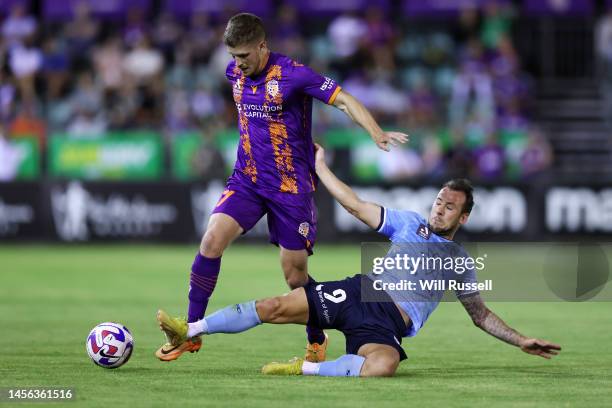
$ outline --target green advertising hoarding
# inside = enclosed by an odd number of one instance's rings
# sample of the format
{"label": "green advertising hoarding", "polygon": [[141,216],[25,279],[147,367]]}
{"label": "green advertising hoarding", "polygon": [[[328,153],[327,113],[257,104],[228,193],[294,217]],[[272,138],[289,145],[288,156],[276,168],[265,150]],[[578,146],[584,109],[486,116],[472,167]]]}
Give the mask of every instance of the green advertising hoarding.
{"label": "green advertising hoarding", "polygon": [[[172,141],[171,148],[171,165],[173,177],[180,180],[195,180],[200,178],[195,161],[202,160],[198,155],[198,152],[205,147],[207,142],[201,133],[197,132],[186,132],[175,136]],[[223,158],[226,175],[230,175],[234,166],[239,139],[239,135],[237,131],[233,129],[217,133],[214,138],[214,143],[208,142],[217,148]]]}
{"label": "green advertising hoarding", "polygon": [[18,137],[10,140],[9,144],[17,158],[15,165],[16,166],[15,179],[20,180],[30,180],[38,178],[40,175],[41,170],[40,159],[40,149],[38,144],[38,140],[34,137]]}
{"label": "green advertising hoarding", "polygon": [[49,171],[51,176],[95,180],[151,180],[160,178],[163,173],[163,143],[160,135],[152,132],[127,132],[125,133],[112,133],[96,139],[76,139],[61,135],[54,135],[51,139],[49,145]]}

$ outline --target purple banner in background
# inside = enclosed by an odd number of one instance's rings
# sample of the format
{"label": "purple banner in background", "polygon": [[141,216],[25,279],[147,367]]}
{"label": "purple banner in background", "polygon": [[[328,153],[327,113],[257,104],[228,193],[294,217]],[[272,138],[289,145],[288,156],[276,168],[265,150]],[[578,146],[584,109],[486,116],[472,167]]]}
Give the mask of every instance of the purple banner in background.
{"label": "purple banner in background", "polygon": [[454,16],[461,10],[471,8],[479,7],[484,0],[404,0],[402,6],[403,12],[406,16],[415,17],[421,17],[428,16],[433,17]]}
{"label": "purple banner in background", "polygon": [[331,15],[349,12],[360,12],[364,11],[369,7],[377,7],[389,12],[391,5],[390,0],[310,0],[306,1],[302,0],[288,0],[287,3],[292,4],[301,14],[322,15]]}
{"label": "purple banner in background", "polygon": [[[526,13],[530,15],[541,16],[553,16],[557,15],[574,16],[589,16],[593,14],[594,9],[593,0],[524,0],[523,4],[523,8]],[[611,4],[609,0],[607,4]]]}
{"label": "purple banner in background", "polygon": [[74,16],[74,10],[82,3],[88,6],[92,14],[97,17],[105,19],[118,20],[124,18],[128,11],[135,8],[147,10],[151,7],[151,0],[55,0],[43,0],[42,12],[45,19],[54,20],[71,20]]}
{"label": "purple banner in background", "polygon": [[31,0],[0,0],[0,15],[8,15],[11,11],[14,5],[18,5],[20,4],[25,6],[26,11],[30,11]]}
{"label": "purple banner in background", "polygon": [[165,10],[170,12],[179,17],[183,17],[188,16],[194,13],[201,13],[220,14],[226,12],[234,13],[235,12],[250,12],[262,17],[265,17],[273,13],[272,0],[166,0],[165,5]]}
{"label": "purple banner in background", "polygon": [[496,3],[500,5],[510,4],[512,0],[403,0],[402,5],[403,14],[409,17],[454,17],[462,10],[473,8],[482,8],[491,3]]}

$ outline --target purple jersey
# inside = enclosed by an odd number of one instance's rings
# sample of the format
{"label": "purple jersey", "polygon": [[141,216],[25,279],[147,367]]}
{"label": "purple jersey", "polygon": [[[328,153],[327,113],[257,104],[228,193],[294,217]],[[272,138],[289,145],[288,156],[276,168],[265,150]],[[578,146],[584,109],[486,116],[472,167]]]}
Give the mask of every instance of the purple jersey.
{"label": "purple jersey", "polygon": [[334,80],[321,76],[305,66],[277,53],[270,53],[267,64],[261,73],[253,77],[245,77],[233,60],[227,67],[226,75],[233,85],[233,96],[238,111],[240,140],[233,178],[252,182],[257,190],[298,194],[311,192],[315,190],[314,146],[311,135],[312,97],[331,105],[341,89]]}

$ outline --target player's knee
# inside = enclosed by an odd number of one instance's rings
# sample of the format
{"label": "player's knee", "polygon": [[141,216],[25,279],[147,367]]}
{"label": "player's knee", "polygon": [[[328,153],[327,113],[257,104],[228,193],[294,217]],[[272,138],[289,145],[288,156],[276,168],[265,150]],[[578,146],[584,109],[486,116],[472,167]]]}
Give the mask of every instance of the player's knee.
{"label": "player's knee", "polygon": [[223,253],[225,246],[223,238],[219,233],[213,230],[207,230],[202,239],[200,246],[200,253],[204,256],[212,258],[220,257]]}
{"label": "player's knee", "polygon": [[295,270],[292,274],[288,275],[285,276],[286,282],[288,286],[292,289],[294,289],[305,286],[308,282],[308,274],[304,272],[305,273],[300,273],[296,271]]}
{"label": "player's knee", "polygon": [[294,259],[282,259],[281,264],[286,281],[287,285],[292,289],[305,286],[308,282],[307,263],[305,262],[297,261]]}
{"label": "player's knee", "polygon": [[265,323],[273,323],[280,319],[283,315],[283,310],[282,301],[280,297],[274,297],[261,300],[256,302],[256,307],[257,313],[261,321]]}
{"label": "player's knee", "polygon": [[399,360],[388,356],[380,356],[374,357],[367,357],[365,361],[361,371],[360,376],[365,377],[390,377],[394,375],[396,371],[399,364]]}

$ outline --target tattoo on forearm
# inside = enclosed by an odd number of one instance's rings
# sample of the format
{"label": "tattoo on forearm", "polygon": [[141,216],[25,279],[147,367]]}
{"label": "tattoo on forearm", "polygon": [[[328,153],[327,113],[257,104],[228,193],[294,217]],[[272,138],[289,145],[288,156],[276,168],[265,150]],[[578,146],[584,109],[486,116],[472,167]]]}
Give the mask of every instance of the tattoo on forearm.
{"label": "tattoo on forearm", "polygon": [[515,330],[508,326],[496,315],[492,312],[488,311],[487,315],[481,327],[485,331],[491,335],[501,340],[513,345],[518,346],[523,336]]}
{"label": "tattoo on forearm", "polygon": [[505,324],[505,322],[492,312],[485,306],[480,295],[476,295],[465,298],[462,298],[461,301],[466,310],[476,325],[484,331],[493,336],[503,341],[513,345],[518,346],[524,337],[518,332]]}

